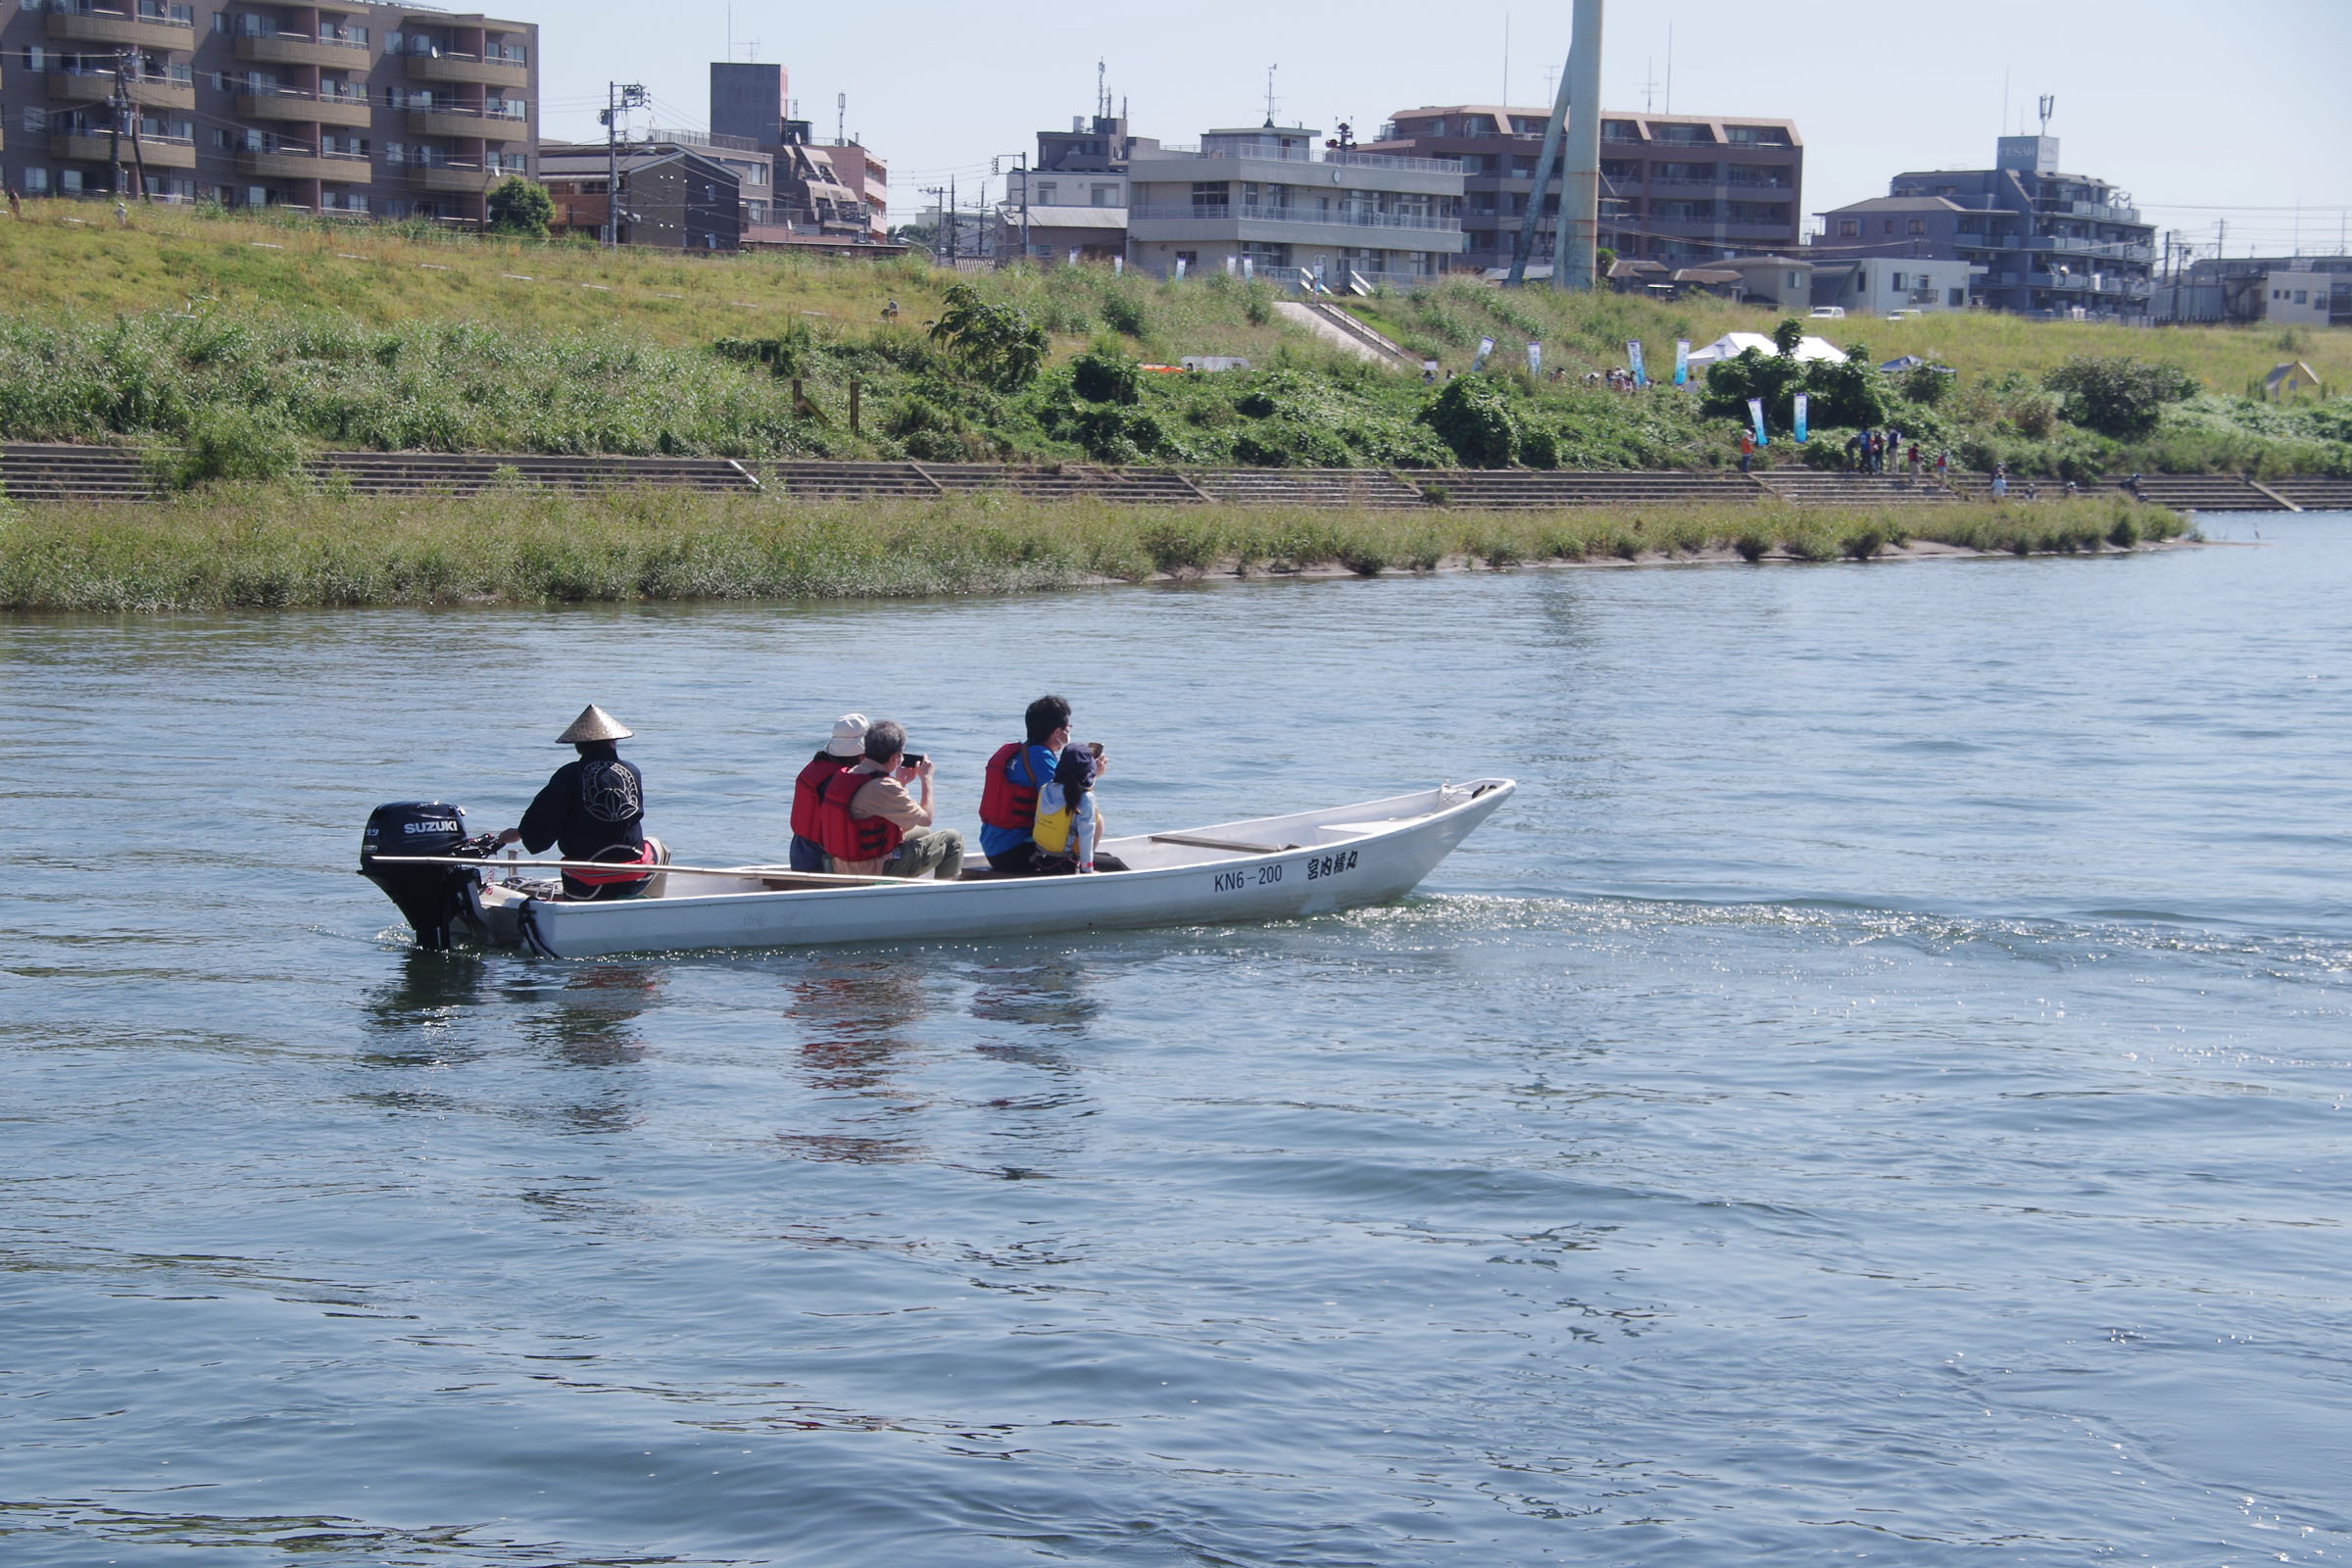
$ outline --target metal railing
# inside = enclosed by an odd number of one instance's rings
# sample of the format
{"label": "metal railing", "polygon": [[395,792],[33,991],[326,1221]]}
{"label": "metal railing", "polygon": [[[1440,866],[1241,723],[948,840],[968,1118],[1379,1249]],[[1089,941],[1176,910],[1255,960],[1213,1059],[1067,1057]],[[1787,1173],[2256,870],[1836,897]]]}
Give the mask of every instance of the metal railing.
{"label": "metal railing", "polygon": [[1132,207],[1127,209],[1130,224],[1140,221],[1278,222],[1309,225],[1458,233],[1462,229],[1459,218],[1403,214],[1350,213],[1344,210],[1322,211],[1298,207],[1276,207],[1234,204],[1227,206],[1194,207]]}

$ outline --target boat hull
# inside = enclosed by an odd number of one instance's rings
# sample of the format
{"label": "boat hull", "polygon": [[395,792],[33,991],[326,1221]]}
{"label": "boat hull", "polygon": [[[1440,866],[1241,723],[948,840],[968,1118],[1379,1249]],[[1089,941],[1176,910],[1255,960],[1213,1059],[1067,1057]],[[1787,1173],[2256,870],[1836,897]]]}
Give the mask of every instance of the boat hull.
{"label": "boat hull", "polygon": [[[894,882],[873,886],[771,891],[756,876],[721,881],[674,879],[662,896],[600,903],[535,900],[496,886],[481,891],[482,915],[493,940],[566,958],[636,953],[912,941],[956,941],[1174,925],[1219,924],[1309,916],[1392,901],[1410,891],[1516,789],[1508,779],[1480,781],[1352,806],[1189,830],[1186,834],[1107,840],[1102,846],[1136,869],[1093,876]],[[1274,847],[1264,854],[1176,842],[1185,839]]]}

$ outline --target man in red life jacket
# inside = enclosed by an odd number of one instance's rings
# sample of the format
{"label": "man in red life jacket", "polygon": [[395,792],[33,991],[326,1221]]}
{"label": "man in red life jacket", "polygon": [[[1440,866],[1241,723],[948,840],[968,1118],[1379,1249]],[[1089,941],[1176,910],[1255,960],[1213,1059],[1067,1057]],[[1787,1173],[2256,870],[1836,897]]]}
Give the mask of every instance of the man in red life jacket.
{"label": "man in red life jacket", "polygon": [[[831,871],[843,874],[956,880],[960,876],[965,845],[959,832],[935,827],[932,804],[933,763],[927,759],[906,763],[905,729],[894,721],[884,721],[870,726],[863,740],[864,760],[823,782],[816,791],[815,838],[828,854]],[[909,794],[906,785],[910,779],[919,785],[919,800]]]}
{"label": "man in red life jacket", "polygon": [[[983,782],[981,847],[993,869],[1002,875],[1040,875],[1053,868],[1042,864],[1034,837],[1038,793],[1053,777],[1061,750],[1070,743],[1072,710],[1066,698],[1050,694],[1031,703],[1025,712],[1026,742],[1004,744],[990,760]],[[1096,856],[1097,870],[1125,870],[1130,868],[1113,856]],[[1097,776],[1106,766],[1101,750],[1095,752]]]}
{"label": "man in red life jacket", "polygon": [[821,786],[835,775],[849,770],[862,759],[870,720],[860,713],[848,713],[836,720],[831,739],[801,770],[795,781],[791,809],[792,840],[789,858],[792,869],[805,872],[826,872],[829,868],[827,854],[817,840],[815,822]]}

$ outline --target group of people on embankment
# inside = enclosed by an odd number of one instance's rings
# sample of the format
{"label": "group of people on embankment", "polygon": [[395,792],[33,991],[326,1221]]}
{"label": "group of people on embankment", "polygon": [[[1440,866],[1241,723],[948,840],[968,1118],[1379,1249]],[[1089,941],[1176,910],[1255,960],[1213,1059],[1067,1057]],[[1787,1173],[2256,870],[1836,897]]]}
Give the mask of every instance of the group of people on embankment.
{"label": "group of people on embankment", "polygon": [[[965,837],[937,823],[931,758],[908,750],[904,725],[848,712],[794,779],[791,808],[790,869],[807,874],[956,880],[964,876]],[[1106,761],[1101,744],[1072,744],[1070,702],[1051,694],[1028,705],[1023,739],[1002,745],[988,761],[980,808],[980,849],[993,876],[1040,876],[1128,869],[1114,857],[1098,853],[1102,824],[1094,790]],[[515,826],[497,836],[500,847],[518,842],[534,856],[554,847],[568,864],[562,873],[564,896],[579,900],[625,898],[643,893],[667,857],[662,845],[644,831],[646,796],[642,771],[618,755],[617,744],[634,733],[593,704],[557,739],[579,754],[551,776]]]}

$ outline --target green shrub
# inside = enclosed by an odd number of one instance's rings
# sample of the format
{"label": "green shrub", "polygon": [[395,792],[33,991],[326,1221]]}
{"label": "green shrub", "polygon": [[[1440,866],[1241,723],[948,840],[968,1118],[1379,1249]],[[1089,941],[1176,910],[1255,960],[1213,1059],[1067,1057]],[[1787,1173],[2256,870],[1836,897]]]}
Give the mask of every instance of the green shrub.
{"label": "green shrub", "polygon": [[189,422],[182,449],[159,456],[154,471],[158,484],[182,491],[214,483],[281,483],[300,476],[305,453],[299,439],[282,421],[253,409],[222,405],[200,410]]}
{"label": "green shrub", "polygon": [[2076,356],[2045,376],[2042,384],[2064,398],[2064,413],[2072,422],[2118,439],[2139,439],[2155,432],[2166,405],[2186,401],[2198,391],[2195,379],[2177,366],[2126,356]]}
{"label": "green shrub", "polygon": [[1111,342],[1099,342],[1070,364],[1072,389],[1080,396],[1094,402],[1133,405],[1139,401],[1141,376],[1138,361]]}
{"label": "green shrub", "polygon": [[486,213],[490,231],[498,234],[536,239],[547,239],[555,211],[553,201],[546,188],[519,175],[510,175],[486,196]]}
{"label": "green shrub", "polygon": [[1510,466],[1519,446],[1519,430],[1512,410],[1494,381],[1488,376],[1461,376],[1446,384],[1419,416],[1465,466],[1494,467]]}

